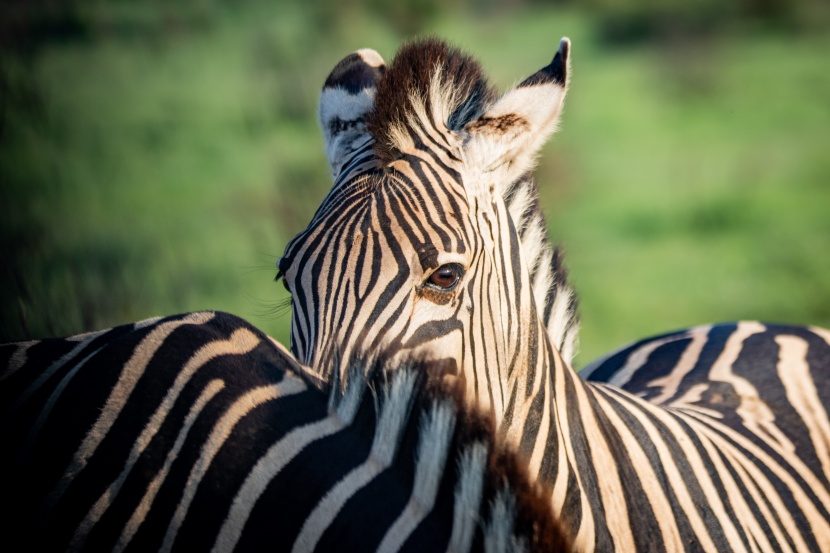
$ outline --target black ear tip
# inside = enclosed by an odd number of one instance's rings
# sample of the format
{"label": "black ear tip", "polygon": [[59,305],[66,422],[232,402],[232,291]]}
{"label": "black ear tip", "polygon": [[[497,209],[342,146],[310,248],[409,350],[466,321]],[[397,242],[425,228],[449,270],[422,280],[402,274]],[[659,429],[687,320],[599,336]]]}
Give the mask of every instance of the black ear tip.
{"label": "black ear tip", "polygon": [[353,95],[367,88],[372,88],[385,71],[385,65],[382,58],[376,51],[369,49],[361,49],[344,58],[335,66],[325,82],[323,88],[343,88]]}
{"label": "black ear tip", "polygon": [[549,69],[553,81],[565,86],[567,82],[568,65],[568,61],[571,43],[569,38],[563,37],[559,43],[558,49]]}
{"label": "black ear tip", "polygon": [[571,40],[567,37],[563,37],[559,43],[559,47],[557,53],[562,58],[563,62],[566,62],[569,56],[571,45]]}

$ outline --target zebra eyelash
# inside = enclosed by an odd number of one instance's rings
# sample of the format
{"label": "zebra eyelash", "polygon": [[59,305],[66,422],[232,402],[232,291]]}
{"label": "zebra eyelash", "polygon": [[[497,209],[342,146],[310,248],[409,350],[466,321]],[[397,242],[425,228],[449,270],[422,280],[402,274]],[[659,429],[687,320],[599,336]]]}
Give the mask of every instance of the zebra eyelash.
{"label": "zebra eyelash", "polygon": [[281,269],[278,269],[277,273],[274,280],[276,282],[282,281],[284,287],[289,294],[291,294],[292,293],[287,282],[285,278],[285,275]]}

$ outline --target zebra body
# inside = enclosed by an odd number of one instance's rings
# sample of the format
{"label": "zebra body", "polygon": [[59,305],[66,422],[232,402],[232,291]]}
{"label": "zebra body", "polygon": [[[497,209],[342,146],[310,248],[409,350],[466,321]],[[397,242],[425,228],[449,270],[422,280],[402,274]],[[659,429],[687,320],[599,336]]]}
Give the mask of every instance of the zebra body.
{"label": "zebra body", "polygon": [[[292,351],[304,364],[382,347],[405,356],[415,353],[442,360],[445,380],[460,382],[469,401],[494,412],[500,434],[524,457],[531,474],[551,487],[550,506],[578,551],[830,551],[830,476],[828,472],[830,361],[827,330],[739,326],[721,356],[695,356],[694,350],[677,366],[671,356],[616,375],[622,386],[584,380],[570,367],[569,336],[577,327],[557,256],[545,253],[527,223],[543,221],[537,205],[516,198],[535,194],[526,176],[537,152],[558,122],[568,78],[569,41],[563,39],[553,62],[500,97],[492,93],[475,61],[433,39],[404,46],[388,69],[374,51],[360,51],[340,63],[324,85],[320,113],[335,183],[307,228],[288,244],[278,270],[292,294]],[[695,369],[682,376],[683,395],[670,395],[673,383],[694,359]],[[608,359],[593,374],[616,372]],[[639,382],[665,382],[653,394]],[[561,278],[539,278],[544,269]],[[349,125],[331,116],[348,114]],[[340,376],[320,374],[326,381]]]}
{"label": "zebra body", "polygon": [[278,344],[241,319],[223,313],[201,312],[127,325],[76,337],[0,346],[4,369],[0,381],[0,439],[4,445],[0,471],[4,502],[3,535],[7,542],[27,551],[230,551],[234,550],[323,551],[379,551],[562,550],[564,543],[547,505],[510,454],[498,446],[489,420],[459,405],[456,396],[421,375],[430,365],[416,362],[390,372],[382,361],[353,364],[348,386],[326,390]]}
{"label": "zebra body", "polygon": [[[697,547],[710,550],[823,551],[830,549],[830,423],[826,406],[830,405],[830,333],[825,329],[744,321],[690,328],[643,340],[619,350],[585,368],[579,376],[617,411],[631,435],[622,449],[634,465],[640,459],[655,476],[676,474],[667,487],[674,504],[667,504],[673,511],[691,513],[686,522],[704,528],[702,504],[718,516],[719,524],[711,524]],[[690,506],[686,509],[678,508],[684,494]],[[692,507],[699,511],[696,521]]]}

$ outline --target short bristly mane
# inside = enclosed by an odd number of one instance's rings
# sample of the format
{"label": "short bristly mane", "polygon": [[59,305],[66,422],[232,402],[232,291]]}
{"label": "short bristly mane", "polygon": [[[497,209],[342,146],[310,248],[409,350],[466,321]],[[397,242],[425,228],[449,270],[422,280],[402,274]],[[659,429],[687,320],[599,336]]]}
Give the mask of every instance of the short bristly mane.
{"label": "short bristly mane", "polygon": [[374,109],[368,114],[367,125],[368,130],[375,140],[375,152],[381,163],[387,163],[396,159],[410,145],[413,132],[424,127],[424,117],[431,121],[435,128],[455,131],[482,114],[496,96],[486,79],[480,66],[473,58],[437,39],[429,38],[407,44],[400,49],[385,74],[378,80]]}

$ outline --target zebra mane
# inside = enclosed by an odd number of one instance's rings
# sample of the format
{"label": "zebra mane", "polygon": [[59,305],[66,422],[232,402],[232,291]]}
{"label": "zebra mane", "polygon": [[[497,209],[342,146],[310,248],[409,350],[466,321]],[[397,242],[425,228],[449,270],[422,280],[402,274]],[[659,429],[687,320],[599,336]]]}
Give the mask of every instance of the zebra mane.
{"label": "zebra mane", "polygon": [[404,45],[397,53],[391,65],[377,82],[377,88],[373,110],[367,116],[367,129],[375,140],[375,153],[380,163],[388,163],[397,158],[409,140],[405,138],[424,125],[424,119],[430,120],[440,129],[457,130],[483,113],[485,108],[495,99],[495,92],[488,83],[479,64],[471,57],[435,38],[426,38]]}
{"label": "zebra mane", "polygon": [[552,342],[567,363],[571,365],[578,350],[578,334],[580,322],[578,311],[578,302],[576,294],[568,282],[568,273],[564,263],[564,253],[559,245],[553,246],[550,242],[547,231],[547,222],[539,203],[538,185],[529,172],[516,181],[504,191],[504,200],[519,235],[521,246],[529,269],[535,303]]}

